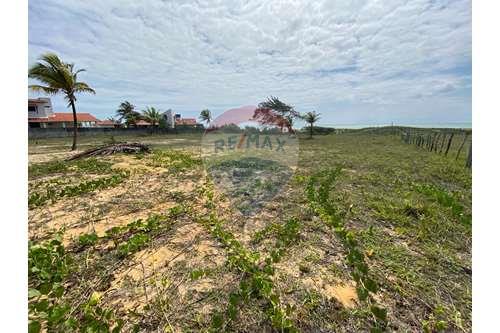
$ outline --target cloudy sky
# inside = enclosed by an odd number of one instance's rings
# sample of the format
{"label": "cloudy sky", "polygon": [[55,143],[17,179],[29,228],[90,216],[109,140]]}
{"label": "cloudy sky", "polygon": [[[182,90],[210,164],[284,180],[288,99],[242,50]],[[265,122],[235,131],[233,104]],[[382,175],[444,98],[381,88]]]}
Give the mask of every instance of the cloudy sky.
{"label": "cloudy sky", "polygon": [[[471,121],[471,2],[466,0],[427,0],[261,1],[147,1],[107,1],[29,0],[29,64],[33,64],[39,55],[48,51],[56,52],[63,59],[87,70],[80,76],[98,92],[95,96],[80,96],[77,107],[79,112],[89,112],[100,118],[113,116],[118,105],[128,99],[140,110],[152,105],[163,110],[170,108],[186,117],[196,117],[201,109],[208,108],[216,115],[228,109],[245,105],[255,105],[273,95],[294,106],[300,112],[315,110],[322,114],[321,124],[432,124]],[[55,112],[68,112],[62,98],[53,98]]]}

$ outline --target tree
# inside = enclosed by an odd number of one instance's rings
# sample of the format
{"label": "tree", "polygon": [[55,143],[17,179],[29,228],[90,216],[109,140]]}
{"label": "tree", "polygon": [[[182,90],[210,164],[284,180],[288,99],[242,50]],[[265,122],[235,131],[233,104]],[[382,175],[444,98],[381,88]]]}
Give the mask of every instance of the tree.
{"label": "tree", "polygon": [[313,136],[313,129],[314,123],[318,121],[320,118],[320,113],[317,113],[314,111],[310,112],[308,112],[301,117],[304,120],[309,124],[310,124],[310,138],[314,137]]}
{"label": "tree", "polygon": [[205,109],[200,112],[200,114],[199,119],[204,122],[206,122],[207,125],[211,122],[212,118],[210,110],[206,109]]}
{"label": "tree", "polygon": [[166,120],[165,117],[161,117],[158,124],[161,129],[167,128],[168,125]]}
{"label": "tree", "polygon": [[123,101],[119,106],[116,112],[117,115],[121,122],[122,121],[124,120],[127,127],[131,125],[137,126],[136,125],[137,121],[141,120],[141,116],[139,112],[135,111],[135,106],[129,102],[127,101]]}
{"label": "tree", "polygon": [[84,69],[76,70],[73,63],[64,63],[55,53],[44,53],[39,59],[40,61],[33,65],[29,70],[28,77],[39,81],[46,85],[29,85],[30,89],[35,92],[41,92],[50,95],[54,95],[60,93],[64,94],[65,99],[68,101],[68,107],[71,106],[73,115],[73,139],[72,150],[76,150],[77,146],[77,129],[78,125],[75,104],[76,100],[76,94],[81,93],[90,93],[95,94],[95,92],[87,83],[79,81],[77,77],[79,73],[85,71]]}
{"label": "tree", "polygon": [[260,103],[254,113],[253,118],[263,125],[274,125],[278,127],[282,130],[286,127],[290,133],[294,132],[292,127],[294,119],[301,116],[298,112],[294,110],[293,106],[287,104],[281,101],[276,97],[272,96],[265,101]]}
{"label": "tree", "polygon": [[142,118],[148,122],[152,125],[155,126],[160,123],[162,116],[158,110],[157,110],[153,107],[147,107],[143,112]]}

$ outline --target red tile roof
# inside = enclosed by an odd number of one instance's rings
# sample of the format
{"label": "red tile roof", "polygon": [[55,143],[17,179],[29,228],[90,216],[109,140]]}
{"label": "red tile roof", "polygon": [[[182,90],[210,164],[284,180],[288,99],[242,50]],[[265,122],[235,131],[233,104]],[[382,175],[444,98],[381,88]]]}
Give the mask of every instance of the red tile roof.
{"label": "red tile roof", "polygon": [[176,124],[179,125],[196,125],[197,123],[195,118],[183,118],[181,119],[176,119]]}
{"label": "red tile roof", "polygon": [[[53,116],[46,118],[29,118],[28,121],[31,122],[37,122],[41,123],[46,122],[72,122],[73,120],[73,114],[71,113],[54,113],[54,116]],[[96,122],[99,120],[89,113],[77,113],[77,121],[80,122]]]}

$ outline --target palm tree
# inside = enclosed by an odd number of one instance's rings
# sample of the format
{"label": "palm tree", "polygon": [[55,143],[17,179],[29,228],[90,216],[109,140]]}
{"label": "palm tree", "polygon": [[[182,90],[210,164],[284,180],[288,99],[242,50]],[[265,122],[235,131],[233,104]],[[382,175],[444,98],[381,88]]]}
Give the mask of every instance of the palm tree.
{"label": "palm tree", "polygon": [[73,63],[64,63],[55,53],[44,53],[39,59],[40,61],[33,65],[29,70],[28,77],[39,81],[46,85],[29,85],[30,89],[35,92],[40,92],[51,95],[62,93],[68,102],[68,107],[71,106],[73,115],[73,139],[72,150],[75,150],[77,146],[77,127],[78,127],[75,104],[77,93],[90,93],[95,94],[95,92],[87,83],[78,81],[77,78],[78,73],[86,70],[82,69],[76,70]]}
{"label": "palm tree", "polygon": [[320,118],[320,113],[317,113],[314,111],[310,112],[308,112],[304,115],[302,117],[306,122],[310,124],[310,138],[314,137],[313,136],[313,127],[314,123],[318,121]]}
{"label": "palm tree", "polygon": [[134,110],[135,106],[129,102],[127,101],[121,103],[116,112],[117,116],[119,117],[120,121],[125,120],[125,123],[128,128],[131,124],[132,125],[136,126],[137,121],[139,121],[141,117],[139,113]]}
{"label": "palm tree", "polygon": [[212,118],[210,110],[206,109],[205,109],[200,112],[199,120],[200,119],[202,121],[207,123],[207,125],[211,122]]}
{"label": "palm tree", "polygon": [[143,116],[142,114],[143,119],[147,121],[153,125],[153,126],[158,125],[161,119],[161,115],[160,112],[153,107],[147,107],[146,110],[143,111]]}
{"label": "palm tree", "polygon": [[294,133],[293,127],[293,123],[294,119],[300,117],[299,112],[295,111],[294,107],[283,102],[276,97],[272,96],[265,101],[258,104],[258,108],[254,112],[253,118],[259,122],[264,125],[273,125],[279,127],[282,132],[286,127],[289,133]]}

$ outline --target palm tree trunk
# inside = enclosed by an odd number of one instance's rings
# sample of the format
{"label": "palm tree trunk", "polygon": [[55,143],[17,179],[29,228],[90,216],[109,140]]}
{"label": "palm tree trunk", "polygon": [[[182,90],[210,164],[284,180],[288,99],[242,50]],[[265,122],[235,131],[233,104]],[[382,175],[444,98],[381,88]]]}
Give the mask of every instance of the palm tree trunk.
{"label": "palm tree trunk", "polygon": [[310,126],[310,137],[312,140],[313,132],[313,123],[311,123]]}
{"label": "palm tree trunk", "polygon": [[77,118],[75,106],[73,100],[70,100],[71,108],[72,106],[73,118],[73,142],[71,151],[72,150],[76,150],[77,146]]}

